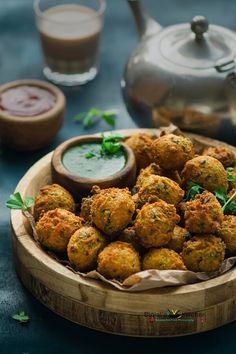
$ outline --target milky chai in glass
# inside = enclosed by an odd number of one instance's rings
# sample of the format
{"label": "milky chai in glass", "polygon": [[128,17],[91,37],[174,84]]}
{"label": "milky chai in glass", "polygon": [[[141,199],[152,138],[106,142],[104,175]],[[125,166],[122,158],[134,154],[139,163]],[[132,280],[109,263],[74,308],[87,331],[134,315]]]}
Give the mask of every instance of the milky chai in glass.
{"label": "milky chai in glass", "polygon": [[53,72],[64,74],[83,74],[92,70],[90,69],[97,70],[97,60],[100,34],[102,26],[102,22],[95,10],[81,5],[73,4],[67,4],[63,5],[59,5],[48,9],[43,12],[43,18],[39,21],[38,26],[43,51],[46,65]]}

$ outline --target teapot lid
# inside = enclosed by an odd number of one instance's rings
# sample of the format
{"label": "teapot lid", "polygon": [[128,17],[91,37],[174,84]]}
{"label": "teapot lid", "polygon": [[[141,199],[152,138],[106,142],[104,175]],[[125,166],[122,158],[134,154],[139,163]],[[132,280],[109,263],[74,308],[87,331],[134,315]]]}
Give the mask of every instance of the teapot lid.
{"label": "teapot lid", "polygon": [[202,16],[195,16],[191,22],[191,24],[184,24],[172,26],[165,29],[161,32],[160,39],[160,51],[165,58],[177,65],[194,69],[206,69],[214,67],[221,72],[229,70],[235,66],[234,59],[236,55],[236,35],[231,31],[223,27],[214,25],[209,26],[206,18]]}

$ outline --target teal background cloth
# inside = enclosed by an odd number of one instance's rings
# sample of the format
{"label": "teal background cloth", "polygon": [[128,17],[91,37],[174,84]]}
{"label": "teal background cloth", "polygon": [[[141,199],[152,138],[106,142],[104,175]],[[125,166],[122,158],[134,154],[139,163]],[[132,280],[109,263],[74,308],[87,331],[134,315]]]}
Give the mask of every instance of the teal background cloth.
{"label": "teal background cloth", "polygon": [[[31,165],[61,142],[76,135],[91,133],[110,129],[104,122],[99,122],[86,131],[72,119],[76,113],[86,111],[93,107],[104,109],[117,108],[119,112],[116,128],[133,128],[135,125],[126,111],[121,95],[120,82],[124,65],[130,53],[135,47],[137,43],[137,33],[131,13],[125,0],[107,0],[107,9],[101,47],[101,68],[98,76],[94,81],[82,87],[63,89],[67,99],[67,106],[65,123],[61,131],[51,145],[39,151],[31,153],[16,152],[2,148],[0,158],[0,354],[85,354],[152,353],[159,354],[186,353],[197,354],[201,353],[216,354],[221,353],[236,354],[236,322],[215,330],[197,335],[177,338],[159,339],[150,339],[123,337],[94,331],[69,322],[56,315],[38,302],[22,285],[15,272],[12,253],[9,217],[9,212],[4,205],[9,196],[14,190],[18,182]],[[32,9],[32,0],[0,0],[0,84],[13,80],[27,78],[44,79],[42,72],[43,62]],[[190,21],[194,15],[201,14],[207,16],[210,23],[215,23],[236,30],[236,0],[145,0],[145,5],[150,12],[163,26]],[[10,317],[21,309],[30,314],[30,323],[24,327]],[[235,145],[235,133],[229,130],[225,135],[220,138]]]}

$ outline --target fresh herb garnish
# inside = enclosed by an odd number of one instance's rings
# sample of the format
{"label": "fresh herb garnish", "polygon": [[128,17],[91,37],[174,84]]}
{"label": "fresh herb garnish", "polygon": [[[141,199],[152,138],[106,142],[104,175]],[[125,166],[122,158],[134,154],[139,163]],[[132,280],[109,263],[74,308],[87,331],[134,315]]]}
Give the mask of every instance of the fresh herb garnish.
{"label": "fresh herb garnish", "polygon": [[122,151],[122,146],[121,141],[122,141],[124,137],[120,134],[116,133],[108,135],[102,135],[103,140],[102,138],[101,148],[99,154],[97,154],[92,151],[90,151],[85,154],[85,158],[90,159],[94,157],[98,157],[99,158],[102,156],[109,155],[113,155],[118,153]]}
{"label": "fresh herb garnish", "polygon": [[19,192],[13,193],[15,194],[10,195],[10,199],[5,203],[6,207],[12,209],[19,209],[26,210],[30,209],[33,205],[35,200],[33,197],[26,197],[25,200],[23,200],[21,195]]}
{"label": "fresh herb garnish", "polygon": [[231,182],[232,181],[236,181],[236,176],[230,172],[232,172],[236,169],[233,167],[228,167],[227,169],[226,167],[227,175],[227,180]]}
{"label": "fresh herb garnish", "polygon": [[232,181],[236,181],[236,176],[230,173],[228,173],[227,176],[227,180],[231,182]]}
{"label": "fresh herb garnish", "polygon": [[233,215],[236,216],[236,201],[232,200],[231,201],[231,202],[225,206],[224,211],[225,214]]}
{"label": "fresh herb garnish", "polygon": [[203,188],[199,185],[195,183],[191,182],[190,181],[187,185],[185,200],[187,200],[187,201],[195,198],[196,195],[202,193],[204,190],[204,188]]}
{"label": "fresh herb garnish", "polygon": [[30,318],[29,315],[24,311],[22,311],[17,314],[12,315],[12,318],[17,321],[23,324],[23,323],[27,323],[28,322]]}
{"label": "fresh herb garnish", "polygon": [[77,114],[74,118],[74,120],[78,122],[82,121],[83,123],[83,127],[86,129],[90,127],[95,121],[100,119],[104,120],[107,124],[113,127],[115,126],[115,117],[117,116],[118,112],[115,110],[111,110],[103,111],[99,110],[96,108],[91,108],[88,112],[84,112]]}
{"label": "fresh herb garnish", "polygon": [[220,203],[221,203],[224,214],[236,215],[236,201],[232,199],[234,199],[236,195],[236,191],[233,193],[231,197],[228,197],[227,192],[227,188],[223,187],[221,187],[214,192],[214,194]]}
{"label": "fresh herb garnish", "polygon": [[87,152],[85,155],[85,158],[88,159],[90,159],[96,156],[96,154],[94,152],[90,151],[91,152]]}
{"label": "fresh herb garnish", "polygon": [[215,198],[216,197],[221,204],[222,205],[224,205],[226,202],[228,198],[227,195],[227,188],[223,187],[218,188],[216,191],[214,191]]}
{"label": "fresh herb garnish", "polygon": [[225,212],[223,213],[233,214],[231,215],[236,215],[236,201],[232,200],[234,199],[236,195],[236,190],[229,199],[228,197],[228,199],[223,206],[222,209]]}
{"label": "fresh herb garnish", "polygon": [[101,153],[102,155],[107,154],[114,154],[120,151],[121,151],[122,147],[121,142],[122,141],[124,137],[120,134],[110,134],[112,135],[103,136],[102,144],[101,149]]}

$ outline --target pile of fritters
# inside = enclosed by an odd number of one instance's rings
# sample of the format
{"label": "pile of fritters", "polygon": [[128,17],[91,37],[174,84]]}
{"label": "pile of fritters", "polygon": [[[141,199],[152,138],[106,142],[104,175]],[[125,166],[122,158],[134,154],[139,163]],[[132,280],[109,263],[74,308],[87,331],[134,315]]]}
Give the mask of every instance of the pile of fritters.
{"label": "pile of fritters", "polygon": [[[67,255],[73,269],[84,272],[96,269],[106,278],[122,280],[142,270],[156,269],[161,270],[190,270],[196,272],[211,272],[219,270],[225,256],[236,254],[236,215],[224,215],[223,208],[213,193],[220,188],[227,189],[230,196],[236,187],[235,181],[228,182],[228,174],[225,168],[232,167],[231,175],[236,175],[236,160],[234,152],[223,146],[207,148],[200,155],[195,152],[192,141],[188,137],[167,134],[155,139],[145,134],[135,134],[125,141],[134,152],[139,173],[133,190],[114,188],[104,189],[94,186],[90,195],[82,200],[77,214],[73,196],[61,186],[54,184],[42,187],[34,206],[34,215],[36,222],[36,230],[40,243],[48,250]],[[186,191],[191,182],[202,187],[192,200],[186,200]]]}

